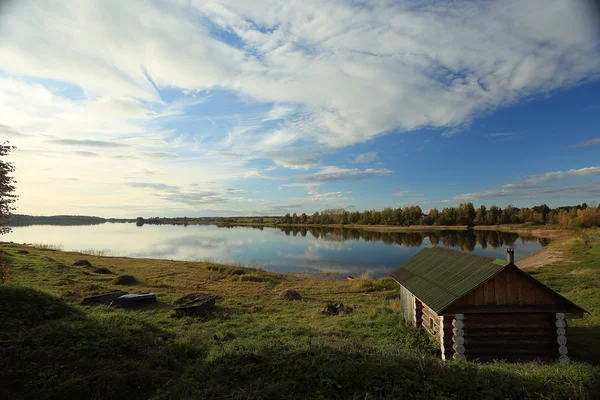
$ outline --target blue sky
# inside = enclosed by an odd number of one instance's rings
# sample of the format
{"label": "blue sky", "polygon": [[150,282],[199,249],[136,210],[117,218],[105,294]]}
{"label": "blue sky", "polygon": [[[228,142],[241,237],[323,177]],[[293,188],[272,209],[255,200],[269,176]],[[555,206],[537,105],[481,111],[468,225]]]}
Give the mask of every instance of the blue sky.
{"label": "blue sky", "polygon": [[477,204],[529,206],[544,203],[554,206],[600,200],[600,35],[588,3],[565,0],[417,2],[306,1],[300,4],[270,0],[172,1],[53,1],[9,2],[0,12],[0,137],[19,147],[11,157],[17,168],[18,212],[34,214],[90,214],[108,216],[278,215],[288,212],[312,212],[329,208],[364,209],[419,204],[424,208],[452,206],[468,200]]}

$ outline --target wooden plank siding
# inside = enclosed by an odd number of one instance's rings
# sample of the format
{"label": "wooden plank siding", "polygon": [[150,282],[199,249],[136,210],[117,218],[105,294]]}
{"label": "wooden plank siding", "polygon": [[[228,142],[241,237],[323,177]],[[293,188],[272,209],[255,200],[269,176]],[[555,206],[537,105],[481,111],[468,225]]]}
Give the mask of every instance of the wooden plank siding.
{"label": "wooden plank siding", "polygon": [[405,320],[415,324],[415,298],[407,289],[400,285],[400,295],[401,309],[403,316]]}
{"label": "wooden plank siding", "polygon": [[453,307],[468,306],[499,305],[554,305],[558,306],[564,303],[559,297],[544,289],[530,280],[524,277],[517,272],[509,269],[506,269],[491,279],[478,286],[453,304]]}
{"label": "wooden plank siding", "polygon": [[439,342],[441,342],[440,327],[441,317],[428,307],[424,304],[422,307],[422,321],[421,326]]}

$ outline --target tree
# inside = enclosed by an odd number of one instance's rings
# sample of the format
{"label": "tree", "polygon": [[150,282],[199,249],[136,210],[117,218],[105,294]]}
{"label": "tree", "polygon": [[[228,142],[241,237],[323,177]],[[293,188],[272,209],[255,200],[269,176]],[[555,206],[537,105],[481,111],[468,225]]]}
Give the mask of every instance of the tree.
{"label": "tree", "polygon": [[[11,230],[9,226],[11,213],[14,209],[13,205],[17,197],[14,193],[15,188],[14,184],[17,183],[11,175],[15,170],[14,165],[10,162],[0,160],[0,234],[5,234],[10,232]],[[8,156],[15,146],[10,146],[7,141],[0,145],[0,156]]]}
{"label": "tree", "polygon": [[[15,169],[12,163],[0,160],[0,235],[8,233],[12,230],[9,226],[11,213],[14,209],[13,205],[17,197],[14,193],[15,188],[14,184],[17,183],[11,175]],[[7,269],[1,259],[2,255],[0,251],[0,284],[5,283],[9,278],[11,271]],[[5,142],[0,145],[0,156],[7,156],[15,148],[7,142]]]}

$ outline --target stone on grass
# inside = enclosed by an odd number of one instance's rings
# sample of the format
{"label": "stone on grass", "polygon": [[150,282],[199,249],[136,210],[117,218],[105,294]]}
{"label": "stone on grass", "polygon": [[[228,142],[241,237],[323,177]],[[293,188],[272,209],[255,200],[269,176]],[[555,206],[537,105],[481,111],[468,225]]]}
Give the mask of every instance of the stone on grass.
{"label": "stone on grass", "polygon": [[90,267],[93,265],[87,260],[79,260],[75,262],[74,261],[73,266],[79,266]]}
{"label": "stone on grass", "polygon": [[133,285],[138,283],[137,279],[133,276],[129,275],[122,275],[115,279],[114,283],[118,285]]}
{"label": "stone on grass", "polygon": [[101,268],[97,268],[92,272],[99,274],[112,274],[112,273],[109,269],[104,267],[99,267]]}
{"label": "stone on grass", "polygon": [[354,311],[353,308],[345,306],[344,305],[343,303],[328,303],[328,304],[322,311],[322,313],[329,315],[337,315],[341,313],[350,313]]}
{"label": "stone on grass", "polygon": [[20,254],[24,254],[22,255],[29,254],[29,252],[25,250],[18,250],[17,253]]}
{"label": "stone on grass", "polygon": [[302,296],[296,291],[291,289],[287,289],[283,291],[279,294],[279,299],[286,300],[301,300]]}

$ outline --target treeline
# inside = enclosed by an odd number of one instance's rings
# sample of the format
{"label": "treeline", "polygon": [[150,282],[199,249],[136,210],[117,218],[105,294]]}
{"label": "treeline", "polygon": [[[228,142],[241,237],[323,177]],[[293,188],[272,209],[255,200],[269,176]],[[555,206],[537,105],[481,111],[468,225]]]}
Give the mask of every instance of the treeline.
{"label": "treeline", "polygon": [[300,236],[305,237],[309,234],[317,239],[335,242],[341,242],[361,239],[368,242],[375,242],[380,241],[387,245],[397,244],[407,247],[420,247],[427,238],[431,244],[449,247],[458,247],[466,251],[473,251],[477,245],[484,249],[488,247],[497,248],[505,246],[513,246],[518,239],[521,243],[536,242],[546,246],[549,242],[547,239],[523,236],[516,233],[484,230],[480,231],[468,230],[452,230],[433,232],[381,232],[352,229],[314,227],[288,226],[280,226],[279,229],[287,235]]}
{"label": "treeline", "polygon": [[65,215],[49,216],[36,216],[20,214],[13,214],[10,218],[10,225],[14,227],[36,225],[61,225],[65,226],[90,225],[96,225],[108,222],[117,223],[131,222],[135,220],[127,219],[106,218],[90,216]]}
{"label": "treeline", "polygon": [[278,224],[291,225],[295,224],[304,225],[346,224],[375,225],[410,226],[416,225],[435,226],[467,226],[488,225],[519,224],[542,225],[546,224],[570,227],[589,227],[600,226],[600,208],[595,202],[590,205],[585,203],[575,206],[565,206],[552,209],[545,204],[530,208],[520,208],[510,205],[504,208],[493,205],[488,208],[483,205],[477,208],[469,201],[457,207],[446,207],[441,210],[433,207],[426,215],[419,206],[414,206],[398,208],[386,208],[380,211],[376,210],[355,211],[351,212],[341,209],[327,210],[310,215],[304,214],[287,214],[278,220]]}
{"label": "treeline", "polygon": [[164,225],[179,225],[202,224],[224,224],[247,223],[263,224],[264,223],[274,223],[280,219],[280,216],[274,216],[254,217],[243,216],[241,217],[154,217],[148,218],[138,217],[135,221],[138,226],[141,226],[145,224]]}

